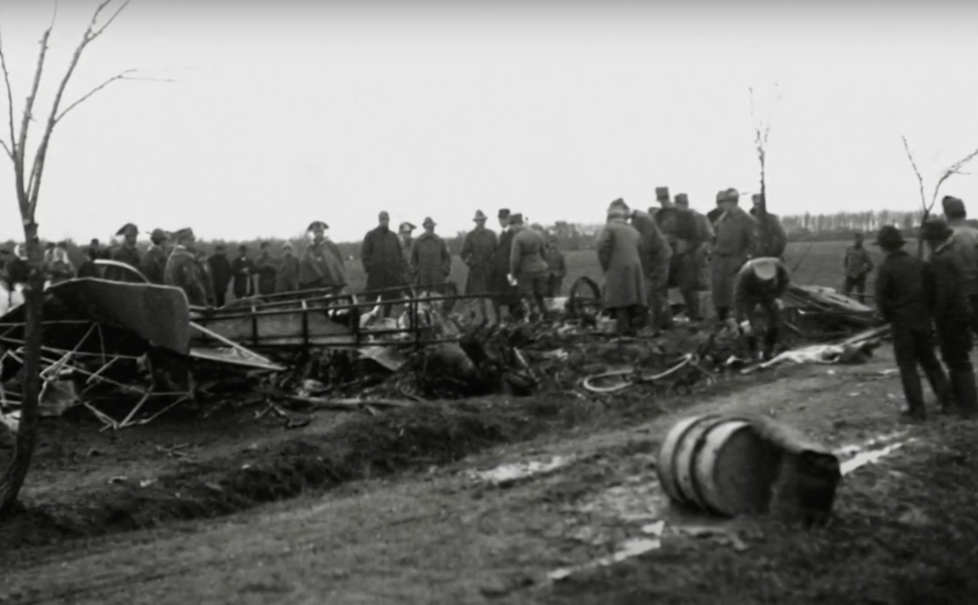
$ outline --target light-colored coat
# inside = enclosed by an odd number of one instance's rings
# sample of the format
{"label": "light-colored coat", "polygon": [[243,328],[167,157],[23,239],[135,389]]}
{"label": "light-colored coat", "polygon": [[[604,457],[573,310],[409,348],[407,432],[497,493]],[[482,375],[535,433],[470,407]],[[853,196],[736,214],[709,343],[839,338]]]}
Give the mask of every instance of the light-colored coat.
{"label": "light-colored coat", "polygon": [[648,307],[647,287],[640,252],[642,245],[642,236],[636,228],[626,223],[624,219],[611,219],[598,236],[596,244],[598,259],[605,276],[605,284],[603,296],[604,309],[613,309],[637,306]]}
{"label": "light-colored coat", "polygon": [[439,236],[435,234],[424,233],[415,240],[411,252],[411,269],[416,285],[423,287],[428,286],[439,286],[445,283],[451,271],[451,256],[444,240]]}
{"label": "light-colored coat", "polygon": [[731,308],[733,304],[734,286],[737,274],[744,264],[757,248],[757,223],[749,214],[739,207],[721,214],[715,226],[715,239],[712,266],[712,298],[716,308]]}

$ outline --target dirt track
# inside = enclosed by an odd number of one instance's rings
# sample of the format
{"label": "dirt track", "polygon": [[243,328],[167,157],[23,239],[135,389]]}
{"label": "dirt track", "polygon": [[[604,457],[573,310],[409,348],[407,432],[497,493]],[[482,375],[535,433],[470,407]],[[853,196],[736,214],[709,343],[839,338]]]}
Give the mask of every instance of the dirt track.
{"label": "dirt track", "polygon": [[[922,547],[892,544],[881,560],[877,533],[896,521],[905,524],[901,534],[908,539],[935,539],[920,483],[933,453],[934,436],[953,429],[937,422],[914,430],[920,441],[847,479],[837,501],[839,519],[828,529],[804,535],[760,521],[748,523],[738,539],[694,538],[665,534],[663,548],[603,571],[581,573],[554,584],[546,580],[549,571],[604,556],[664,512],[652,484],[651,455],[675,414],[629,428],[507,447],[446,467],[391,479],[351,483],[324,496],[309,496],[217,521],[191,523],[68,545],[56,551],[25,552],[0,579],[5,602],[124,603],[344,603],[624,602],[723,603],[904,602],[893,579]],[[734,408],[772,413],[831,443],[852,443],[895,430],[899,388],[896,378],[880,374],[893,365],[886,351],[866,366],[802,368],[739,393],[706,399],[682,413]],[[529,459],[546,461],[556,456],[574,456],[566,467],[496,488],[468,472]],[[950,570],[949,585],[919,602],[968,602],[953,597],[975,584]],[[906,521],[897,507],[916,501],[916,517]],[[793,557],[799,560],[779,572],[777,560]],[[857,563],[871,560],[883,567],[861,571]],[[831,549],[844,547],[852,561],[842,561]],[[819,564],[834,576],[817,580]],[[963,534],[975,529],[975,522],[964,519]],[[957,562],[974,566],[974,554]]]}

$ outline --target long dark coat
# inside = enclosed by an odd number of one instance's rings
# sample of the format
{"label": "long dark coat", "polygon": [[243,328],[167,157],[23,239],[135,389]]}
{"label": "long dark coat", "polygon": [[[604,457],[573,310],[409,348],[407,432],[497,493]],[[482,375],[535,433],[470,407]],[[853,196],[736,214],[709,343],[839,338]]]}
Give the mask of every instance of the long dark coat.
{"label": "long dark coat", "polygon": [[460,257],[469,269],[466,281],[465,293],[473,295],[490,293],[489,282],[493,255],[498,244],[497,235],[492,231],[483,227],[478,227],[465,235]]}
{"label": "long dark coat", "polygon": [[439,286],[445,283],[451,271],[451,256],[445,242],[439,235],[424,233],[415,240],[411,254],[411,267],[415,282],[419,287],[432,286]]}
{"label": "long dark coat", "polygon": [[263,255],[256,260],[255,265],[255,271],[258,276],[258,293],[262,295],[274,294],[276,289],[277,261],[269,255]]}
{"label": "long dark coat", "polygon": [[289,254],[283,256],[281,263],[279,267],[276,282],[276,292],[291,292],[299,290],[299,259],[293,255]]}
{"label": "long dark coat", "polygon": [[207,259],[207,263],[215,292],[219,292],[226,295],[232,276],[232,270],[230,262],[225,254],[213,254]]}
{"label": "long dark coat", "polygon": [[[139,250],[135,246],[131,246],[124,244],[111,251],[111,259],[120,262],[127,264],[139,270],[141,269],[141,256]],[[140,281],[137,277],[130,272],[125,270],[110,266],[105,269],[104,277],[109,280],[135,283]]]}
{"label": "long dark coat", "polygon": [[361,260],[365,271],[367,275],[366,290],[379,290],[397,287],[403,285],[405,270],[403,263],[404,256],[398,235],[386,227],[379,226],[368,232],[364,238],[361,249]]}
{"label": "long dark coat", "polygon": [[520,304],[520,297],[518,287],[509,283],[508,276],[510,269],[511,252],[514,233],[512,229],[505,229],[498,237],[498,245],[492,259],[492,265],[489,277],[489,291],[497,295],[496,302],[501,305],[508,306]]}
{"label": "long dark coat", "polygon": [[177,244],[169,256],[165,270],[165,284],[181,288],[187,296],[189,304],[193,306],[206,306],[208,298],[206,284],[206,277],[194,254],[183,246]]}
{"label": "long dark coat", "polygon": [[142,257],[140,269],[144,276],[153,284],[163,284],[167,258],[166,251],[160,246],[156,245],[152,245]]}
{"label": "long dark coat", "polygon": [[641,236],[636,229],[620,218],[609,221],[599,235],[596,242],[598,259],[605,276],[605,286],[603,296],[604,309],[613,309],[637,306],[648,307],[647,288],[640,256]]}
{"label": "long dark coat", "polygon": [[231,261],[231,268],[233,279],[233,293],[236,298],[240,298],[252,295],[253,291],[251,276],[254,274],[255,264],[253,260],[249,258],[240,256]]}
{"label": "long dark coat", "polygon": [[649,213],[642,211],[633,211],[631,219],[632,226],[636,228],[641,236],[640,254],[644,275],[659,287],[664,287],[667,281],[672,254],[672,250],[654,218]]}
{"label": "long dark coat", "polygon": [[331,288],[341,288],[347,286],[345,271],[335,245],[329,246],[332,242],[324,241],[318,242],[311,242],[303,253],[299,263],[299,274],[298,278],[300,289]]}
{"label": "long dark coat", "polygon": [[733,304],[734,285],[738,272],[757,247],[757,225],[755,220],[741,208],[735,207],[732,211],[721,214],[715,225],[715,239],[712,264],[712,295],[715,308],[731,308]]}

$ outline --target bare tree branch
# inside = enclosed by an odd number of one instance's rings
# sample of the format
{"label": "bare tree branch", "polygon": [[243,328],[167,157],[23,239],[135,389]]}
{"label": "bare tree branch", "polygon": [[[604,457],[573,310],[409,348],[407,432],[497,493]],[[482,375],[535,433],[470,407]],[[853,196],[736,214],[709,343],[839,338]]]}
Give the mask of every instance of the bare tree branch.
{"label": "bare tree branch", "polygon": [[106,22],[96,30],[96,25],[100,14],[114,0],[103,0],[96,9],[88,28],[84,33],[81,41],[75,50],[70,63],[59,85],[53,101],[44,134],[37,151],[31,171],[27,190],[29,216],[33,216],[35,210],[49,143],[51,135],[56,124],[63,95],[84,50],[94,40],[108,27],[128,4],[130,0],[125,0]]}
{"label": "bare tree branch", "polygon": [[926,198],[924,190],[924,181],[910,148],[906,137],[901,135],[902,142],[908,158],[911,164],[918,181],[920,198],[921,198],[922,209],[927,213],[927,207]]}
{"label": "bare tree branch", "polygon": [[16,175],[16,179],[19,195],[19,200],[22,216],[26,219],[33,216],[33,212],[27,213],[30,211],[29,196],[23,195],[29,190],[25,187],[24,176],[25,157],[29,125],[33,117],[32,113],[40,83],[48,47],[48,42],[53,28],[49,26],[42,36],[40,42],[40,49],[33,83],[23,111],[19,140],[14,144]]}
{"label": "bare tree branch", "polygon": [[108,79],[69,105],[67,108],[60,112],[55,119],[55,123],[60,122],[63,117],[70,111],[113,82],[120,80],[131,79],[126,76],[137,71],[134,69],[128,69]]}
{"label": "bare tree branch", "polygon": [[14,155],[12,150],[5,140],[1,139],[0,140],[0,146],[2,146],[4,150],[11,159],[12,160],[14,159]]}
{"label": "bare tree branch", "polygon": [[[5,54],[3,50],[2,34],[0,34],[0,65],[2,68],[7,96],[8,104],[8,122],[11,145],[16,143],[16,136],[14,124],[14,111],[12,88],[10,77]],[[12,150],[7,148],[5,143],[5,148],[13,161],[14,159],[14,154]]]}
{"label": "bare tree branch", "polygon": [[941,187],[946,180],[952,176],[966,174],[961,169],[967,164],[978,157],[978,149],[977,149],[951,165],[940,177],[935,187],[931,204],[932,208],[936,203],[937,199]]}

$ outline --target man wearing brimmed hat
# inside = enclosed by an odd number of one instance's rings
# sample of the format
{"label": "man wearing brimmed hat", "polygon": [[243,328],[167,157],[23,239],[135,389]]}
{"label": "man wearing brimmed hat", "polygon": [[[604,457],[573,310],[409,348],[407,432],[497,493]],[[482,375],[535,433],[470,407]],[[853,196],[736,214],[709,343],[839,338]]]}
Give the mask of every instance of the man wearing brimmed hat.
{"label": "man wearing brimmed hat", "polygon": [[201,307],[207,306],[208,299],[205,273],[198,262],[195,248],[196,242],[195,234],[191,228],[183,228],[174,233],[175,245],[168,258],[164,275],[164,282],[168,285],[177,287],[182,289],[186,295],[190,305]]}
{"label": "man wearing brimmed hat", "polygon": [[232,280],[233,274],[230,260],[227,256],[227,246],[223,243],[219,243],[215,246],[214,253],[209,256],[206,261],[206,266],[209,272],[214,292],[214,301],[216,307],[224,307],[226,303],[228,290]]}
{"label": "man wearing brimmed hat", "polygon": [[316,220],[310,223],[306,233],[312,233],[312,240],[300,257],[298,282],[301,290],[327,289],[336,292],[341,292],[347,285],[345,266],[340,251],[336,245],[328,239],[327,234],[329,227],[325,222]]}
{"label": "man wearing brimmed hat", "polygon": [[640,258],[647,287],[646,299],[651,311],[651,317],[648,323],[652,329],[667,329],[674,325],[668,297],[669,272],[672,255],[672,251],[653,216],[648,212],[630,208],[621,197],[610,203],[610,208],[621,208],[630,218],[630,223],[641,235],[640,250]]}
{"label": "man wearing brimmed hat", "polygon": [[869,251],[864,246],[864,238],[862,233],[855,233],[853,245],[847,248],[844,260],[845,279],[843,286],[843,295],[848,296],[855,290],[857,299],[864,303],[867,277],[875,267]]}
{"label": "man wearing brimmed hat", "polygon": [[410,266],[415,285],[421,289],[441,293],[446,282],[451,272],[452,259],[445,240],[435,233],[436,224],[431,217],[426,217],[422,224],[424,232],[415,240],[410,257],[411,261]]}
{"label": "man wearing brimmed hat", "polygon": [[935,354],[932,333],[932,315],[927,302],[926,269],[924,262],[904,250],[905,241],[896,226],[888,225],[880,229],[875,242],[886,255],[877,272],[875,286],[875,299],[881,316],[891,325],[893,348],[908,409],[903,416],[910,419],[925,419],[926,411],[921,380],[917,369],[918,365],[922,368],[942,408],[948,407],[950,400],[950,387],[946,374]]}
{"label": "man wearing brimmed hat", "polygon": [[[386,211],[381,211],[378,216],[378,226],[371,230],[365,235],[361,247],[361,261],[367,276],[365,291],[370,292],[379,292],[374,296],[382,301],[391,301],[400,298],[406,270],[403,265],[404,257],[399,237],[390,228],[390,217]],[[385,304],[382,308],[382,317],[389,317],[392,310],[392,304]]]}
{"label": "man wearing brimmed hat", "polygon": [[658,200],[661,207],[655,214],[655,218],[672,251],[669,271],[668,286],[678,288],[683,298],[687,316],[690,320],[697,321],[701,319],[699,308],[697,254],[700,247],[700,231],[694,215],[687,209],[674,204],[669,198],[668,188],[660,187],[657,191]]}
{"label": "man wearing brimmed hat", "polygon": [[164,279],[167,257],[167,253],[163,246],[169,239],[168,235],[162,228],[156,228],[150,233],[151,245],[143,256],[140,267],[143,274],[152,284],[164,284]]}
{"label": "man wearing brimmed hat", "polygon": [[751,195],[752,207],[749,213],[758,223],[758,248],[756,252],[757,256],[783,258],[787,243],[787,236],[779,216],[767,211],[764,195],[760,193],[755,193]]}
{"label": "man wearing brimmed hat", "polygon": [[[132,223],[126,223],[116,232],[116,236],[123,236],[123,242],[111,252],[111,259],[129,265],[139,271],[141,264],[141,255],[137,247],[138,227]],[[104,277],[109,280],[136,283],[141,283],[140,279],[131,272],[115,267],[110,266],[105,269]]]}
{"label": "man wearing brimmed hat", "polygon": [[734,285],[737,274],[757,248],[757,222],[739,206],[739,192],[731,187],[717,195],[722,212],[715,225],[715,238],[712,254],[712,297],[718,319],[723,321],[728,318],[733,301]]}
{"label": "man wearing brimmed hat", "polygon": [[949,226],[953,232],[951,244],[958,256],[960,267],[969,299],[972,305],[974,329],[978,334],[978,230],[966,223],[967,213],[963,200],[952,196],[945,196],[942,200],[942,207]]}
{"label": "man wearing brimmed hat", "polygon": [[621,206],[613,203],[607,210],[607,223],[596,238],[596,249],[599,262],[605,277],[605,285],[603,291],[603,307],[612,313],[615,318],[619,335],[634,335],[636,324],[647,314],[648,302],[648,291],[641,259],[642,237],[638,230],[627,222],[629,212]]}
{"label": "man wearing brimmed hat", "polygon": [[933,219],[925,222],[921,230],[921,237],[933,251],[929,264],[931,279],[927,285],[942,358],[949,371],[950,381],[957,412],[967,417],[978,417],[978,398],[970,355],[973,344],[973,336],[971,331],[973,310],[969,294],[970,290],[961,267],[961,258],[953,246],[952,237],[954,233],[944,220]]}
{"label": "man wearing brimmed hat", "polygon": [[512,212],[507,208],[501,208],[497,216],[501,229],[498,239],[498,244],[492,260],[492,267],[489,280],[489,290],[495,295],[493,301],[495,314],[499,322],[503,320],[503,307],[510,315],[517,316],[522,312],[518,287],[510,283],[508,278],[510,271],[510,258],[514,233],[510,226],[509,219]]}
{"label": "man wearing brimmed hat", "polygon": [[519,293],[530,312],[529,321],[536,321],[546,314],[545,298],[547,283],[546,242],[543,234],[532,228],[525,226],[522,214],[516,213],[509,216],[510,228],[513,233],[511,248],[509,274],[516,282]]}
{"label": "man wearing brimmed hat", "polygon": [[760,307],[766,319],[767,324],[763,342],[762,358],[767,361],[773,357],[778,338],[780,324],[779,301],[786,292],[790,282],[788,271],[781,260],[775,257],[759,257],[746,262],[737,275],[734,291],[734,317],[727,320],[731,328],[738,329],[745,321],[749,321],[752,328],[748,337],[748,344],[752,357],[757,355],[757,344],[755,322],[755,310]]}
{"label": "man wearing brimmed hat", "polygon": [[[465,286],[465,295],[484,295],[490,293],[489,284],[493,255],[498,245],[498,238],[494,232],[486,228],[487,217],[481,210],[477,210],[473,219],[476,227],[465,235],[460,254],[462,260],[468,268],[468,273]],[[475,299],[481,321],[489,321],[491,305],[489,300],[485,298]]]}

